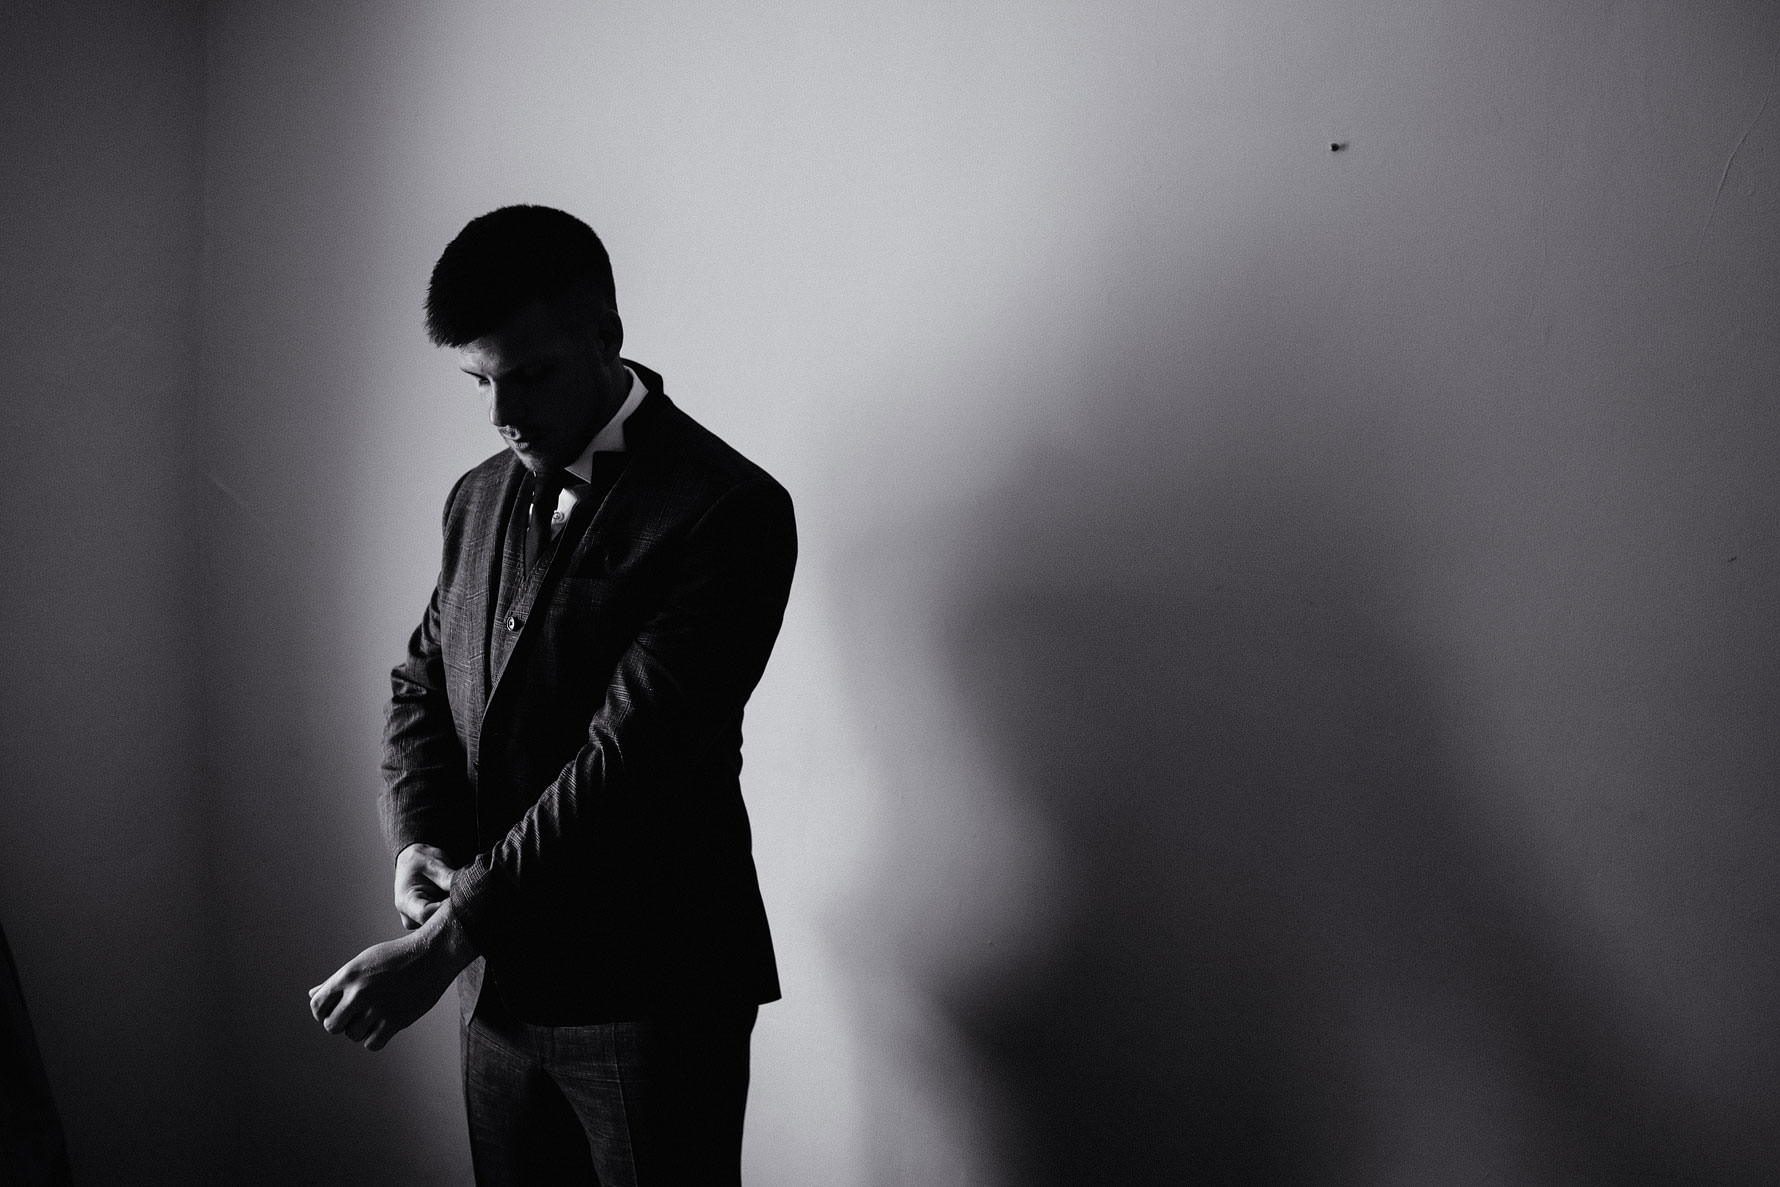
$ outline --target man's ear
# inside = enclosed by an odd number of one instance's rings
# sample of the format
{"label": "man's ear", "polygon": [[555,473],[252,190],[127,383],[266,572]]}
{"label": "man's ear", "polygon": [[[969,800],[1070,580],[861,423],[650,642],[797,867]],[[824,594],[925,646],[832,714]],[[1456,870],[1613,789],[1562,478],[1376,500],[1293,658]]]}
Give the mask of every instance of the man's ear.
{"label": "man's ear", "polygon": [[608,365],[615,364],[620,356],[623,342],[623,327],[620,315],[614,310],[606,309],[601,311],[596,318],[597,333],[600,340],[600,350],[602,361]]}

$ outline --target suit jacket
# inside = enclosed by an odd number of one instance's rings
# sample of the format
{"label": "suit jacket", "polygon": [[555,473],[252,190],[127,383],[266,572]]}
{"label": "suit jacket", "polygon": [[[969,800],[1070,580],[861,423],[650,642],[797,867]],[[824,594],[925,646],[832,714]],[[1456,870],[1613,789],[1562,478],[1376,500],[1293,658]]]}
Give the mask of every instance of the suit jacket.
{"label": "suit jacket", "polygon": [[[671,403],[657,374],[631,362],[649,393],[627,422],[623,468],[604,495],[590,490],[533,569],[524,564],[524,537],[531,478],[506,450],[464,474],[446,500],[442,565],[435,591],[393,679],[385,733],[383,821],[393,852],[417,840],[440,847],[459,865],[450,898],[507,1010],[527,1022],[562,1024],[644,1018],[674,1010],[762,1003],[779,996],[776,966],[752,857],[750,829],[739,786],[743,708],[762,673],[782,620],[797,553],[792,501],[777,482]],[[484,975],[479,963],[465,972],[465,1010],[472,1009]]]}

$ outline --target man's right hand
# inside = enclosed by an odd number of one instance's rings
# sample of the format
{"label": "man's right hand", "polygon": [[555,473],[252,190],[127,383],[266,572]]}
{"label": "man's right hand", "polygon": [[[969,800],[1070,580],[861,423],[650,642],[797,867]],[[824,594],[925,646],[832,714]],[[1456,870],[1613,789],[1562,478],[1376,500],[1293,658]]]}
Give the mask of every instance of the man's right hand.
{"label": "man's right hand", "polygon": [[394,904],[406,930],[418,929],[449,897],[449,890],[455,869],[446,862],[444,852],[432,846],[416,842],[407,846],[397,855],[394,879]]}

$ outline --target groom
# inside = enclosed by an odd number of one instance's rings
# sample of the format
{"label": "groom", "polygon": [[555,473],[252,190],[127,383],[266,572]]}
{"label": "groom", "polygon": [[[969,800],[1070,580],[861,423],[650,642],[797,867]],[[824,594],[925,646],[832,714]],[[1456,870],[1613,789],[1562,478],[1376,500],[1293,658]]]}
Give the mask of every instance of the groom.
{"label": "groom", "polygon": [[427,330],[476,384],[507,447],[460,478],[445,501],[441,574],[424,615],[395,671],[385,734],[383,822],[395,859],[395,904],[410,934],[367,949],[310,992],[312,1012],[325,1028],[375,1050],[431,1008],[453,978],[460,979],[466,1104],[477,1183],[738,1184],[751,1032],[759,1005],[780,995],[739,784],[743,706],[760,678],[782,620],[797,551],[791,499],[777,482],[676,407],[655,372],[619,356],[623,335],[607,253],[591,227],[554,208],[512,205],[471,220],[438,258],[426,298]]}

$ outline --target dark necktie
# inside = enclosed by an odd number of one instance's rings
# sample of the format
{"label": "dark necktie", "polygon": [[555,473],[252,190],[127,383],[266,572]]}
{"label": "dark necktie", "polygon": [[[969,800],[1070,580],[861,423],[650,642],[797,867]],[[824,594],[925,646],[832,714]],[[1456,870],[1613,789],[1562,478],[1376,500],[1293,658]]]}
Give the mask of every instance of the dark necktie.
{"label": "dark necktie", "polygon": [[526,561],[528,569],[536,565],[552,537],[551,526],[561,491],[566,480],[573,477],[559,472],[553,472],[535,480],[526,539]]}
{"label": "dark necktie", "polygon": [[567,471],[554,472],[541,479],[534,479],[534,495],[529,515],[526,539],[526,560],[528,569],[536,565],[553,536],[553,520],[561,491],[567,487],[575,490],[578,502],[591,500],[595,505],[604,497],[624,467],[626,454],[614,451],[600,451],[591,456],[591,478],[585,481]]}

